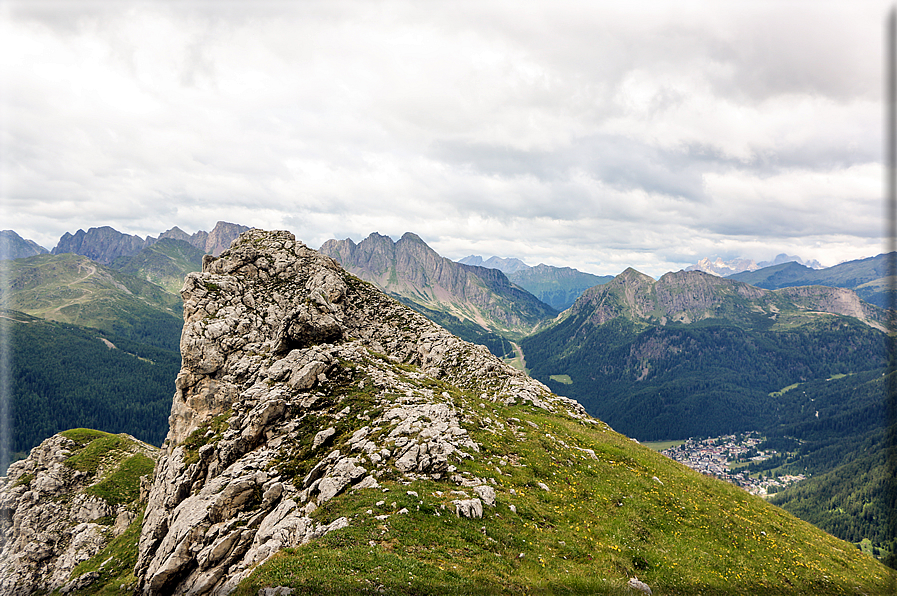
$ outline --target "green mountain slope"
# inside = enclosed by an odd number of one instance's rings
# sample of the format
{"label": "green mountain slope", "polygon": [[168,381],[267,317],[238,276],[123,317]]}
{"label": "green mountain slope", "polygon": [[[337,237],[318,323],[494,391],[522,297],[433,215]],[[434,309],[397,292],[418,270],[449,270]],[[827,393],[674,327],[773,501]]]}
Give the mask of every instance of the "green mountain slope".
{"label": "green mountain slope", "polygon": [[149,282],[104,266],[83,256],[72,254],[42,255],[10,261],[8,289],[0,289],[0,307],[23,312],[46,319],[100,329],[118,336],[172,350],[177,350],[182,323],[180,298]]}
{"label": "green mountain slope", "polygon": [[[522,345],[531,374],[559,393],[578,399],[586,408],[622,432],[644,441],[722,434],[765,427],[773,422],[776,405],[770,393],[794,383],[828,378],[835,374],[876,369],[884,364],[883,312],[859,301],[853,293],[843,289],[815,287],[767,291],[728,279],[695,272],[669,273],[657,281],[629,269],[608,284],[588,290],[554,326],[523,341]],[[550,378],[567,374],[573,382],[565,385]]]}
{"label": "green mountain slope", "polygon": [[204,252],[185,241],[171,238],[163,238],[154,244],[142,250],[134,256],[120,257],[111,262],[110,268],[148,281],[162,287],[172,294],[177,295],[187,273],[201,270]]}
{"label": "green mountain slope", "polygon": [[[442,313],[460,321],[472,322],[486,332],[510,339],[519,339],[556,315],[556,311],[525,290],[511,283],[505,275],[498,270],[460,264],[440,256],[414,234],[408,232],[396,243],[387,236],[374,233],[357,245],[350,240],[329,240],[319,249],[322,253],[335,259],[349,272],[373,283],[386,292],[413,306]],[[456,326],[454,330],[464,333],[463,326]]]}
{"label": "green mountain slope", "polygon": [[[446,484],[430,480],[381,482],[390,492],[354,493],[335,498],[313,514],[321,523],[344,516],[357,522],[308,545],[285,550],[259,568],[237,589],[238,596],[256,595],[262,588],[283,585],[314,594],[396,593],[419,594],[632,594],[626,578],[638,577],[657,594],[789,594],[888,594],[894,588],[894,574],[853,547],[737,488],[689,470],[609,430],[539,413],[532,409],[496,407],[473,420],[472,429],[486,416],[494,422],[470,433],[483,447],[480,454],[459,464],[459,472],[469,478],[495,478],[496,507],[486,507],[482,519],[456,518]],[[476,397],[466,394],[454,404],[474,408]]]}
{"label": "green mountain slope", "polygon": [[507,274],[509,280],[530,292],[542,301],[559,311],[568,309],[584,291],[591,287],[604,284],[612,280],[614,276],[598,276],[567,267],[554,267],[543,264]]}
{"label": "green mountain slope", "polygon": [[738,273],[728,278],[767,289],[777,289],[796,286],[819,285],[853,289],[860,298],[871,304],[884,308],[888,306],[889,285],[887,275],[887,255],[881,254],[874,257],[846,262],[826,269],[815,270],[793,262],[786,263],[749,272]]}
{"label": "green mountain slope", "polygon": [[178,350],[164,349],[137,342],[102,331],[44,320],[12,311],[0,311],[0,321],[10,342],[9,363],[10,408],[13,452],[25,452],[55,433],[74,427],[87,427],[115,433],[123,432],[155,445],[160,445],[167,431],[167,419],[176,376],[180,365]]}
{"label": "green mountain slope", "polygon": [[[279,586],[316,594],[502,594],[509,593],[626,594],[635,576],[658,594],[890,594],[895,586],[895,573],[853,547],[731,485],[698,474],[617,433],[479,348],[461,341],[294,241],[291,234],[254,231],[188,281],[182,380],[172,404],[172,426],[149,496],[134,574],[143,593],[214,593],[218,590],[253,596]],[[120,578],[100,575],[95,584],[72,594],[119,590]],[[88,569],[99,569],[99,555]]]}

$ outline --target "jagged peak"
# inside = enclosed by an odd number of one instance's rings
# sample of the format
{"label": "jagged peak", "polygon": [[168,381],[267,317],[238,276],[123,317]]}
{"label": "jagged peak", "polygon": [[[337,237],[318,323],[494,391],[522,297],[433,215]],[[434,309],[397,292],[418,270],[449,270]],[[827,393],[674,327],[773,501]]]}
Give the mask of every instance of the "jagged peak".
{"label": "jagged peak", "polygon": [[[218,258],[206,256],[202,272],[189,274],[184,282],[184,328],[181,341],[182,363],[170,417],[170,430],[149,499],[136,570],[145,593],[227,593],[258,564],[285,546],[296,545],[350,523],[345,517],[325,526],[308,517],[315,508],[344,490],[377,487],[381,473],[441,479],[453,470],[448,457],[460,457],[480,449],[460,425],[460,417],[449,390],[433,391],[437,379],[449,379],[453,388],[490,404],[523,402],[582,420],[590,420],[579,403],[551,394],[545,386],[503,363],[483,347],[464,342],[427,319],[341,269],[335,260],[310,249],[287,231],[246,231]],[[207,561],[202,554],[198,569],[189,553],[212,551],[223,539],[235,544],[240,543],[224,560]],[[301,451],[311,472],[287,474],[282,462],[294,457]],[[321,425],[313,443],[302,438],[316,419]],[[317,449],[336,434],[339,449]],[[257,492],[257,510],[247,511],[245,504]],[[225,534],[207,533],[213,525]],[[359,450],[370,457],[351,455]]]}

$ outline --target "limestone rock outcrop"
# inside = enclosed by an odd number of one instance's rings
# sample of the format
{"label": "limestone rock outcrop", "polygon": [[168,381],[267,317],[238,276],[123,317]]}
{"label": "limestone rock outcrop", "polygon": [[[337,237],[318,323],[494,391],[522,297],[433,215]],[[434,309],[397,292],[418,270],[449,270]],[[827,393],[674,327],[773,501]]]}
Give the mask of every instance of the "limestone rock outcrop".
{"label": "limestone rock outcrop", "polygon": [[[26,459],[13,463],[4,478],[0,478],[0,593],[11,596],[48,592],[68,585],[75,566],[99,553],[113,538],[122,534],[138,515],[139,473],[151,474],[157,449],[126,435],[110,435],[96,431],[76,431],[54,435],[34,448]],[[81,587],[88,586],[95,577],[79,578]],[[89,448],[94,441],[105,441],[101,449]],[[130,493],[134,498],[122,497]]]}
{"label": "limestone rock outcrop", "polygon": [[[259,564],[283,548],[303,544],[351,523],[347,518],[322,519],[311,516],[318,507],[346,491],[378,489],[378,478],[434,478],[456,483],[472,481],[453,474],[456,462],[475,455],[479,448],[465,427],[464,412],[455,407],[455,395],[439,387],[438,379],[449,376],[457,386],[489,402],[522,403],[586,419],[585,410],[575,401],[552,395],[542,384],[503,364],[484,348],[463,341],[340,268],[337,262],[306,247],[289,233],[252,230],[241,235],[219,258],[206,255],[201,273],[189,274],[182,289],[185,322],[181,342],[183,365],[177,378],[168,436],[152,483],[135,572],[145,594],[227,594]],[[477,493],[492,506],[495,491],[481,490]],[[463,510],[482,515],[481,500],[479,506],[465,505]]]}

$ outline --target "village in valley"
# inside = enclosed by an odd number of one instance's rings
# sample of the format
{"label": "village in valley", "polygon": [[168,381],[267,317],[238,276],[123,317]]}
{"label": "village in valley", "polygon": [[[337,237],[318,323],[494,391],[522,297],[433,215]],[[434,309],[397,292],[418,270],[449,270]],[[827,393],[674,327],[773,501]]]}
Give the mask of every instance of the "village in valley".
{"label": "village in valley", "polygon": [[700,439],[691,438],[678,445],[663,449],[661,453],[702,473],[720,478],[743,488],[752,494],[764,497],[780,491],[790,485],[805,479],[806,475],[800,474],[795,475],[787,474],[780,475],[767,473],[752,476],[745,468],[752,462],[762,462],[778,454],[774,449],[759,450],[758,447],[764,440],[758,433],[750,432],[742,434]]}

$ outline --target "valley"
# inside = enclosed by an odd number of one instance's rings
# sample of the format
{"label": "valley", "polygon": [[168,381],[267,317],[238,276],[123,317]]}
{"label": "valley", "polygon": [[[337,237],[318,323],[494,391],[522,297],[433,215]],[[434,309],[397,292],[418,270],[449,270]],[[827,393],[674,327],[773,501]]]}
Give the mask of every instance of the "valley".
{"label": "valley", "polygon": [[[591,416],[575,401],[555,394],[477,345],[466,343],[284,233],[253,230],[184,281],[182,360],[168,430],[151,481],[138,454],[154,452],[123,437],[79,429],[53,436],[0,480],[0,500],[10,511],[0,559],[0,581],[25,593],[61,589],[76,595],[122,589],[147,594],[254,594],[278,587],[315,593],[394,592],[415,594],[561,592],[622,594],[641,584],[660,594],[749,594],[890,593],[897,575],[869,555],[739,488],[698,473],[632,441]],[[27,556],[27,542],[18,531],[52,510],[58,523],[28,535],[45,546],[39,559]],[[77,520],[80,535],[104,536],[90,545],[58,530]],[[66,553],[77,553],[83,562],[72,569],[60,565]],[[58,498],[71,485],[75,500]],[[75,505],[89,501],[96,504],[89,511]]]}
{"label": "valley", "polygon": [[[349,270],[460,337],[482,345],[514,367],[545,383],[556,395],[574,398],[601,421],[637,440],[713,435],[715,444],[680,448],[682,459],[756,493],[773,493],[771,501],[833,534],[856,544],[865,541],[882,556],[887,554],[883,426],[868,421],[882,421],[884,312],[861,301],[848,288],[798,287],[770,290],[698,272],[670,273],[656,281],[631,269],[579,292],[570,308],[560,313],[499,270],[453,263],[433,252],[417,235],[407,234],[398,241],[375,235],[359,244],[333,241],[325,251],[347,262]],[[0,296],[7,309],[0,316],[18,338],[14,355],[15,450],[22,454],[45,438],[76,425],[129,434],[158,446],[167,432],[173,380],[180,360],[181,299],[170,291],[180,289],[184,275],[203,269],[203,253],[173,232],[132,254],[115,256],[108,266],[75,254],[42,254],[11,261],[11,291]],[[739,433],[760,432],[765,442],[741,446],[767,452],[764,459],[727,466]],[[497,409],[480,424],[496,425],[510,416]],[[545,424],[522,409],[513,418]],[[69,379],[57,372],[78,369],[85,376]],[[443,488],[421,484],[416,487],[434,494]],[[549,450],[565,449],[566,437]],[[519,441],[521,424],[512,434]],[[51,410],[56,417],[35,414]]]}

